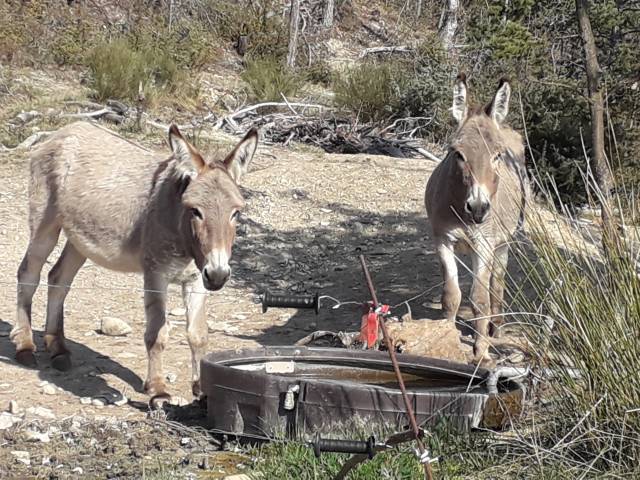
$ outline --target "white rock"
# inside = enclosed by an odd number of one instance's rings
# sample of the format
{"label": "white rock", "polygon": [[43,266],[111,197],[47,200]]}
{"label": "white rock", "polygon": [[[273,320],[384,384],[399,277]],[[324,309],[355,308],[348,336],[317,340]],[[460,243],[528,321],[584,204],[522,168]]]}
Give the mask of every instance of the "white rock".
{"label": "white rock", "polygon": [[0,412],[0,431],[5,430],[13,426],[13,424],[18,422],[19,418],[14,416],[10,413],[6,412],[2,412],[1,414]]}
{"label": "white rock", "polygon": [[170,310],[169,315],[178,317],[185,316],[186,314],[186,309],[183,307],[177,307]]}
{"label": "white rock", "polygon": [[183,397],[177,396],[171,396],[169,404],[176,406],[185,406],[191,404],[188,400]]}
{"label": "white rock", "polygon": [[106,403],[103,399],[99,398],[94,398],[93,400],[92,398],[91,404],[94,406],[102,407],[106,405]]}
{"label": "white rock", "polygon": [[41,462],[42,466],[48,466],[51,464],[51,460],[49,456],[43,456]]}
{"label": "white rock", "polygon": [[80,403],[84,405],[89,405],[92,403],[92,399],[89,397],[81,397],[80,399]]}
{"label": "white rock", "polygon": [[101,323],[100,329],[102,334],[110,336],[123,336],[131,333],[132,329],[127,323],[120,319],[116,317],[103,317]]}
{"label": "white rock", "polygon": [[38,385],[39,387],[43,387],[48,384],[49,384],[49,382],[45,380],[43,381],[41,381]]}
{"label": "white rock", "polygon": [[166,379],[169,383],[174,384],[177,379],[177,375],[174,373],[169,373],[166,375]]}
{"label": "white rock", "polygon": [[55,386],[51,384],[47,384],[42,387],[42,393],[46,394],[47,395],[56,395],[58,392]]}
{"label": "white rock", "polygon": [[17,462],[22,463],[28,466],[30,465],[30,456],[29,452],[25,451],[11,451],[11,456],[12,454],[15,458]]}
{"label": "white rock", "polygon": [[76,467],[72,470],[73,473],[77,473],[77,474],[81,475],[83,474],[83,470],[80,466]]}
{"label": "white rock", "polygon": [[39,442],[46,443],[50,442],[50,438],[47,432],[43,433],[31,430],[26,430],[25,433],[26,440],[32,442]]}
{"label": "white rock", "polygon": [[9,412],[14,415],[16,415],[20,413],[20,409],[17,401],[15,400],[11,400],[9,403]]}
{"label": "white rock", "polygon": [[115,406],[120,406],[124,405],[128,403],[128,400],[126,396],[122,395],[123,396],[119,399],[113,402]]}
{"label": "white rock", "polygon": [[56,418],[54,412],[49,409],[42,407],[31,407],[26,410],[27,414],[36,416],[47,419],[51,419],[52,420]]}
{"label": "white rock", "polygon": [[180,444],[183,446],[189,445],[191,441],[191,439],[187,437],[183,437],[182,439],[181,437]]}

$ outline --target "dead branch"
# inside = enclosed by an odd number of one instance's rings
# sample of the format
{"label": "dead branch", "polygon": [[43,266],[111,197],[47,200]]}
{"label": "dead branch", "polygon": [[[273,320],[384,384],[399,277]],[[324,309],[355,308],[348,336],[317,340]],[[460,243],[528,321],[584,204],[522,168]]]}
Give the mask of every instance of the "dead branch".
{"label": "dead branch", "polygon": [[242,115],[256,110],[260,108],[267,107],[287,107],[316,108],[322,110],[330,110],[330,108],[326,106],[317,104],[310,104],[302,103],[286,102],[288,103],[280,102],[265,102],[257,104],[251,106],[245,107],[225,117],[225,118],[230,119],[234,119]]}
{"label": "dead branch", "polygon": [[60,117],[65,118],[78,119],[95,118],[99,118],[109,113],[116,113],[109,108],[102,108],[102,109],[90,112],[75,113],[69,114],[61,114]]}
{"label": "dead branch", "polygon": [[407,46],[390,46],[388,47],[378,47],[366,48],[360,53],[359,58],[363,58],[369,55],[385,53],[392,54],[400,53],[405,54],[413,53],[416,51],[412,48]]}

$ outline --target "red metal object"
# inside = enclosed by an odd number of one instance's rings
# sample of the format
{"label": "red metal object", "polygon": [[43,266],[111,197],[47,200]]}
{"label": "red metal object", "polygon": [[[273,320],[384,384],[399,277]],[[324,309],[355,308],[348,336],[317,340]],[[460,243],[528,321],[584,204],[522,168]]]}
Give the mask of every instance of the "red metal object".
{"label": "red metal object", "polygon": [[371,349],[377,347],[378,340],[380,337],[380,322],[382,321],[381,317],[389,312],[390,308],[388,305],[380,305],[376,308],[373,302],[368,302],[365,306],[365,311],[362,317],[360,335],[359,340],[365,344],[366,348]]}

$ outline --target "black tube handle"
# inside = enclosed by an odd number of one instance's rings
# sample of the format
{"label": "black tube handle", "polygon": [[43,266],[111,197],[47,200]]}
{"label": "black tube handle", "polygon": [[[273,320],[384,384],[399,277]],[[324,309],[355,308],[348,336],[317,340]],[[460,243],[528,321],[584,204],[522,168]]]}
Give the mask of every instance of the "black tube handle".
{"label": "black tube handle", "polygon": [[265,313],[269,307],[291,308],[306,309],[314,309],[317,315],[319,312],[319,294],[311,295],[293,295],[289,294],[281,295],[274,295],[267,291],[262,295],[262,312]]}
{"label": "black tube handle", "polygon": [[370,436],[366,441],[332,439],[323,439],[318,436],[312,444],[315,456],[319,458],[322,452],[330,452],[356,454],[367,454],[371,460],[375,454],[375,440],[374,436]]}

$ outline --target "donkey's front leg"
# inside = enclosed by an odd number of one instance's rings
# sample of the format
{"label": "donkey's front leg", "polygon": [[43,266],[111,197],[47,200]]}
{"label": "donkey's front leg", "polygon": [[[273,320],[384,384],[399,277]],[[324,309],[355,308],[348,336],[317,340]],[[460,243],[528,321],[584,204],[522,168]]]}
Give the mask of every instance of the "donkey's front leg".
{"label": "donkey's front leg", "polygon": [[470,297],[474,314],[477,319],[475,329],[475,341],[474,350],[476,361],[491,361],[488,351],[490,345],[489,338],[489,327],[491,311],[490,302],[490,284],[493,248],[483,242],[476,245],[474,250],[471,255],[473,271],[473,280]]}
{"label": "donkey's front leg", "polygon": [[145,392],[151,396],[150,405],[155,408],[161,407],[162,403],[169,400],[170,396],[166,390],[165,378],[163,372],[162,354],[168,341],[168,327],[166,319],[166,295],[168,282],[162,275],[144,272],[144,293],[146,324],[144,338],[148,356],[148,372],[144,387]]}
{"label": "donkey's front leg", "polygon": [[200,362],[206,351],[208,340],[208,328],[205,311],[206,295],[207,291],[203,284],[201,275],[198,274],[195,278],[186,281],[182,283],[182,291],[183,299],[186,311],[187,325],[187,336],[192,355],[192,387],[193,395],[197,397],[201,397],[200,374]]}
{"label": "donkey's front leg", "polygon": [[445,240],[436,239],[436,248],[442,267],[444,285],[442,299],[442,307],[445,318],[454,323],[456,318],[461,301],[461,293],[458,280],[458,270],[454,250],[453,243]]}

